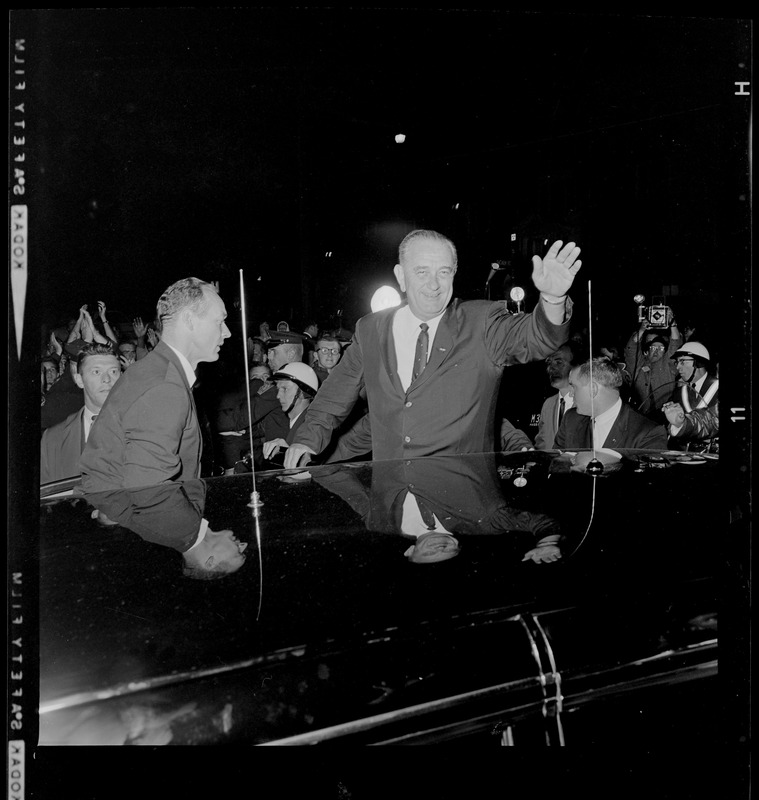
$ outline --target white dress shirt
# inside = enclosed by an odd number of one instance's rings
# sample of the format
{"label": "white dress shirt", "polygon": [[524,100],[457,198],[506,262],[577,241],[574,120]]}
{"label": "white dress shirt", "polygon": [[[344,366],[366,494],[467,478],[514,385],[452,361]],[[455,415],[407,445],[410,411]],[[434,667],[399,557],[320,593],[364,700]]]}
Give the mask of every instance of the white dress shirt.
{"label": "white dress shirt", "polygon": [[421,515],[415,495],[409,491],[404,500],[402,511],[401,531],[405,534],[418,537],[423,534],[428,533],[432,530],[451,534],[451,532],[444,528],[434,513],[431,511],[435,525],[433,529],[428,528]]}
{"label": "white dress shirt", "polygon": [[84,408],[83,421],[83,430],[84,440],[86,444],[93,422],[93,417],[98,415],[94,413],[85,406]]}

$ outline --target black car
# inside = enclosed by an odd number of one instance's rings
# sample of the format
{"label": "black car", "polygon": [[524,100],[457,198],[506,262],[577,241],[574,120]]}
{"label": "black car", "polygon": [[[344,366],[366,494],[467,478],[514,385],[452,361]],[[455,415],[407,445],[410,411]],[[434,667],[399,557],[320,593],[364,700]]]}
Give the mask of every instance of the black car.
{"label": "black car", "polygon": [[[724,502],[697,502],[720,486],[718,456],[620,451],[621,458],[532,451],[320,466],[200,480],[84,497],[71,483],[42,487],[40,550],[40,744],[186,744],[475,744],[481,747],[609,743],[668,747],[672,740],[716,745],[732,741],[732,713],[718,675],[717,618],[725,603],[725,567],[721,545],[734,528]],[[193,571],[187,549],[206,525],[212,536],[221,531],[238,557]],[[416,558],[422,541],[433,542],[427,558]]]}

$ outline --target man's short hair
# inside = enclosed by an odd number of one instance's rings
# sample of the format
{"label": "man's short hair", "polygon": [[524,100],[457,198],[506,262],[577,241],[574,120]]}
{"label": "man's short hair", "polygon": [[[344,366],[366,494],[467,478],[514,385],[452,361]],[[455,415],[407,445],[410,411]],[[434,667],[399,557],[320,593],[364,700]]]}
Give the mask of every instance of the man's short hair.
{"label": "man's short hair", "polygon": [[332,334],[327,334],[316,337],[316,343],[324,341],[325,342],[333,342],[339,346],[340,342],[337,337]]}
{"label": "man's short hair", "polygon": [[592,366],[593,380],[599,384],[610,389],[617,389],[623,384],[624,380],[622,368],[615,362],[605,357],[597,357],[585,362],[577,367],[577,374],[583,383],[588,383],[590,378],[591,362]]}
{"label": "man's short hair", "polygon": [[167,288],[158,300],[156,308],[156,318],[160,323],[161,328],[176,317],[180,312],[188,310],[195,314],[200,315],[205,310],[207,303],[207,298],[204,287],[216,293],[216,289],[212,284],[193,277],[189,277],[178,281]]}
{"label": "man's short hair", "polygon": [[85,344],[77,355],[76,363],[77,373],[81,374],[84,362],[87,357],[98,355],[109,355],[118,358],[118,354],[115,350],[113,344],[103,344],[95,342]]}
{"label": "man's short hair", "polygon": [[417,239],[429,239],[445,243],[450,247],[453,258],[453,266],[457,267],[457,254],[456,247],[450,239],[437,231],[422,229],[418,229],[412,231],[404,237],[399,246],[399,263],[403,264],[406,253],[412,242]]}

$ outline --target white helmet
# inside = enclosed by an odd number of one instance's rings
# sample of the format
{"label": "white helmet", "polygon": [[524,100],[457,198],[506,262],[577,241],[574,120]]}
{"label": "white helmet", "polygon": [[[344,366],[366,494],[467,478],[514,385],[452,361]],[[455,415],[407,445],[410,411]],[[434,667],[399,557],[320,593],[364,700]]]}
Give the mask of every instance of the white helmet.
{"label": "white helmet", "polygon": [[674,359],[680,356],[687,355],[692,356],[708,363],[710,363],[710,356],[709,352],[705,346],[698,342],[687,342],[676,351],[671,357]]}
{"label": "white helmet", "polygon": [[314,370],[309,366],[301,362],[291,362],[279,368],[272,376],[273,380],[278,380],[283,379],[292,381],[311,396],[314,396],[319,387],[318,379]]}

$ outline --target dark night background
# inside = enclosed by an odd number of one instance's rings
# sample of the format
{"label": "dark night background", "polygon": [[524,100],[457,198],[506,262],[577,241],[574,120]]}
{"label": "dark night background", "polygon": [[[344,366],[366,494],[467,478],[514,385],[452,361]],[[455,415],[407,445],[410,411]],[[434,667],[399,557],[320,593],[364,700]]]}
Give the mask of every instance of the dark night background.
{"label": "dark night background", "polygon": [[[31,187],[40,224],[35,241],[42,321],[51,324],[75,314],[81,303],[103,298],[115,322],[152,317],[156,299],[168,283],[190,274],[219,282],[232,317],[243,267],[250,323],[288,319],[297,328],[312,318],[329,326],[340,308],[348,328],[369,309],[370,294],[382,283],[391,283],[398,242],[413,227],[433,227],[451,236],[459,248],[458,296],[482,298],[491,261],[511,259],[513,280],[496,275],[490,295],[500,298],[514,282],[527,288],[527,310],[534,304],[529,258],[547,238],[575,239],[583,249],[583,268],[572,290],[578,328],[587,325],[587,281],[592,278],[595,336],[623,344],[637,320],[633,294],[666,295],[680,320],[695,319],[712,347],[726,278],[737,268],[730,245],[747,233],[747,106],[735,94],[734,81],[749,80],[749,26],[736,20],[476,11],[126,9],[36,11],[31,114],[39,169]],[[408,135],[402,146],[393,141],[398,131]]]}

